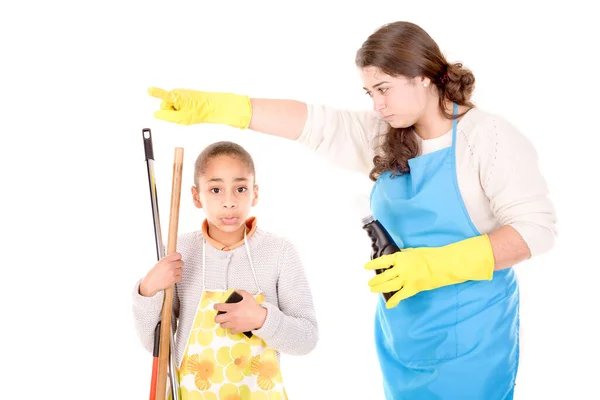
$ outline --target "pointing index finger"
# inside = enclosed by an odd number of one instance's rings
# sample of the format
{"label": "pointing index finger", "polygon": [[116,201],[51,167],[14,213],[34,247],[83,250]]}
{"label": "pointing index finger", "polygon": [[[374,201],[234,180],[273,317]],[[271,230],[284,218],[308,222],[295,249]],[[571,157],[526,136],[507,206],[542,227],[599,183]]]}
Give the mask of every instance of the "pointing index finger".
{"label": "pointing index finger", "polygon": [[153,97],[160,99],[164,101],[171,102],[171,94],[167,91],[163,89],[154,87],[152,87],[148,89],[148,94]]}

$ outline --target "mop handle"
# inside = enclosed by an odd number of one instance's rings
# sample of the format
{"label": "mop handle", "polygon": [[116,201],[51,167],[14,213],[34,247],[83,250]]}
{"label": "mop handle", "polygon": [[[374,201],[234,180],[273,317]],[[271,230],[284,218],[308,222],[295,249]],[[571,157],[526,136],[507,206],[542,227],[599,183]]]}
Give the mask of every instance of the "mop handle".
{"label": "mop handle", "polygon": [[[167,367],[170,355],[171,320],[173,300],[173,285],[164,290],[164,301],[162,306],[160,336],[158,374],[156,400],[164,400],[166,393]],[[180,147],[175,148],[173,171],[170,214],[167,248],[167,256],[177,251],[177,241],[182,178],[183,160],[184,150]],[[171,371],[174,376],[176,371]]]}

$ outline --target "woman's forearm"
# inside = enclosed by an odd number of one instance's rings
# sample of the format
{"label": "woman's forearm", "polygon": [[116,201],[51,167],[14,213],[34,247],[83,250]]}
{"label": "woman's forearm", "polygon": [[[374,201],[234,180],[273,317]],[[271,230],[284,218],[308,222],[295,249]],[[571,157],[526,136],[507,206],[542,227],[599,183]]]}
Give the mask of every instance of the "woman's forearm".
{"label": "woman's forearm", "polygon": [[302,102],[293,100],[269,99],[261,99],[251,98],[252,110],[252,117],[248,128],[254,131],[273,135],[292,140],[296,140],[301,134],[304,128],[307,117],[307,104]]}
{"label": "woman's forearm", "polygon": [[494,270],[500,270],[508,268],[525,260],[529,259],[531,255],[530,250],[526,243],[518,232],[512,226],[504,226],[488,235],[494,256]]}

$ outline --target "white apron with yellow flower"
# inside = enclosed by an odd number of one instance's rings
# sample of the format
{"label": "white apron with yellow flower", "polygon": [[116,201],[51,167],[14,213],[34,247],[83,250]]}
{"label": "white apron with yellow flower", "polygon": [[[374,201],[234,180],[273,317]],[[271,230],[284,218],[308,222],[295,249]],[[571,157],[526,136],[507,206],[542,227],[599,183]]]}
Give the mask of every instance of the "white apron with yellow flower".
{"label": "white apron with yellow flower", "polygon": [[[283,385],[278,361],[275,350],[269,348],[263,340],[255,335],[248,339],[243,333],[232,334],[230,330],[224,330],[214,321],[217,311],[212,307],[216,303],[223,303],[234,290],[207,290],[204,286],[202,295],[198,305],[194,321],[178,371],[181,394],[181,400],[282,400],[287,399]],[[258,291],[254,296],[258,303],[263,303],[265,299],[257,280],[247,242],[243,240]],[[203,285],[205,281],[204,276],[206,247],[204,240],[202,265]]]}

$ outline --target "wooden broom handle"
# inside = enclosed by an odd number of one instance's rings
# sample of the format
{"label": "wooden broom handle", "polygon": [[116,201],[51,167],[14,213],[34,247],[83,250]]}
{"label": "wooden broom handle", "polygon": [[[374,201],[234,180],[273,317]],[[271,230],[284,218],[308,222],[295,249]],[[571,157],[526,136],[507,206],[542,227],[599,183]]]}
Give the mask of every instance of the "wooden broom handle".
{"label": "wooden broom handle", "polygon": [[[170,337],[173,297],[173,286],[164,290],[164,300],[162,308],[160,334],[157,387],[156,400],[165,400],[167,383],[167,371],[170,349]],[[167,255],[174,253],[177,249],[178,226],[181,192],[183,161],[184,148],[176,147],[173,170],[170,215],[168,231]],[[171,371],[173,375],[177,371]],[[176,356],[173,353],[172,357]]]}

